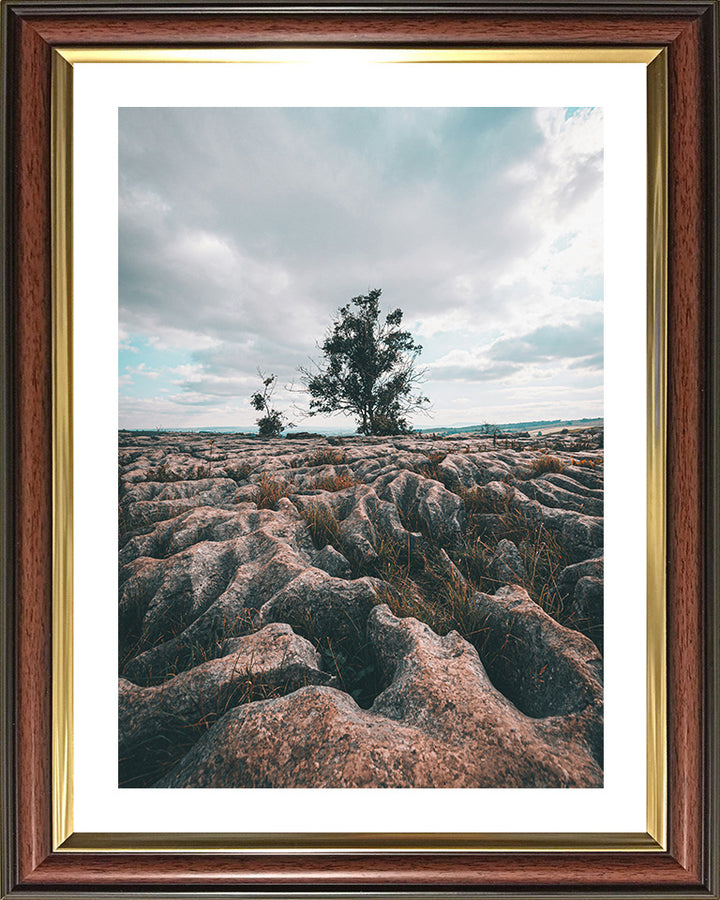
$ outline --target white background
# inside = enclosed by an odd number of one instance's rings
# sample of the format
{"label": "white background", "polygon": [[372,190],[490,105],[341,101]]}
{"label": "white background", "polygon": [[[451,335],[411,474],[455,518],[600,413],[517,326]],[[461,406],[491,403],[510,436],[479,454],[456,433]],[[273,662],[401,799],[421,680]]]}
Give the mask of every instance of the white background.
{"label": "white background", "polygon": [[[646,67],[641,64],[391,64],[362,61],[362,51],[322,52],[324,61],[280,64],[76,64],[74,68],[74,236],[75,594],[75,830],[89,832],[333,832],[601,832],[646,830],[645,746],[645,483],[645,234],[646,222],[645,111]],[[274,790],[161,790],[117,788],[117,243],[117,109],[124,106],[602,106],[605,125],[605,507],[606,529],[605,562],[605,788],[583,790],[372,790]]]}

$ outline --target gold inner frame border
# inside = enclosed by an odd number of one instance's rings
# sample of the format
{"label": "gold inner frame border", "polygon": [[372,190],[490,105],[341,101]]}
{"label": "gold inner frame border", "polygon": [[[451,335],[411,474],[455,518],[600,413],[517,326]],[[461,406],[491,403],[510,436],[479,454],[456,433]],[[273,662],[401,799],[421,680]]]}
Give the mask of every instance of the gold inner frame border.
{"label": "gold inner frame border", "polygon": [[[52,60],[52,320],[53,324],[52,483],[53,556],[52,641],[52,799],[53,848],[61,852],[236,853],[296,853],[563,852],[660,852],[667,848],[666,506],[667,213],[667,60],[664,48],[593,47],[409,50],[310,48],[306,49],[90,48],[54,48]],[[72,248],[73,66],[79,63],[311,63],[319,54],[358,58],[375,63],[639,63],[647,66],[647,831],[635,833],[411,833],[214,834],[176,833],[75,833],[73,825],[73,488]]]}

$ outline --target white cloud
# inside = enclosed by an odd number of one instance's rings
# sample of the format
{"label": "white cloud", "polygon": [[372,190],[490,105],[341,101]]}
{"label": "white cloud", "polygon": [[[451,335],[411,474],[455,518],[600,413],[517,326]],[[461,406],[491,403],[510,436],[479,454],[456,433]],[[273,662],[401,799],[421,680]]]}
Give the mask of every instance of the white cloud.
{"label": "white cloud", "polygon": [[160,372],[156,370],[148,369],[147,365],[144,362],[134,367],[126,367],[126,371],[130,374],[127,376],[138,375],[154,379],[159,377]]}
{"label": "white cloud", "polygon": [[[424,345],[423,359],[435,386],[444,380],[507,384],[563,378],[569,387],[599,370],[601,346],[545,345],[541,360],[532,358],[549,329],[578,329],[602,308],[602,111],[441,109],[252,110],[132,109],[120,113],[120,345],[136,352],[144,339],[154,351],[152,372],[159,352],[172,350],[189,360],[171,371],[178,401],[164,410],[170,416],[195,405],[213,409],[214,415],[238,416],[257,382],[256,368],[275,372],[283,385],[312,356],[338,308],[355,295],[380,286],[388,307],[402,307],[406,324]],[[451,399],[437,409],[450,410]]]}

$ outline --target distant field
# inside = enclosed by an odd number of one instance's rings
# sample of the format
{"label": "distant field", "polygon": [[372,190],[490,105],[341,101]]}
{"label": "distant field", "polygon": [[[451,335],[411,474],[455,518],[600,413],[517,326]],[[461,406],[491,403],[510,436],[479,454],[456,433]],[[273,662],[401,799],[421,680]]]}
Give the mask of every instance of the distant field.
{"label": "distant field", "polygon": [[[546,420],[530,422],[504,423],[492,426],[503,432],[530,431],[534,437],[539,430],[543,435],[558,432],[565,428],[581,429],[603,426],[603,418],[590,419],[560,420]],[[197,434],[213,433],[222,434],[257,434],[257,426],[205,426],[201,428],[191,429],[178,426],[152,429],[120,429],[121,434],[149,435],[158,433]],[[444,434],[482,433],[485,426],[480,424],[465,426],[445,426],[439,425],[418,429],[419,434],[437,433]],[[306,431],[327,437],[334,436],[348,437],[357,433],[352,429],[344,428],[331,429],[320,427],[315,427],[310,423],[306,423],[306,427],[290,429],[290,431]]]}

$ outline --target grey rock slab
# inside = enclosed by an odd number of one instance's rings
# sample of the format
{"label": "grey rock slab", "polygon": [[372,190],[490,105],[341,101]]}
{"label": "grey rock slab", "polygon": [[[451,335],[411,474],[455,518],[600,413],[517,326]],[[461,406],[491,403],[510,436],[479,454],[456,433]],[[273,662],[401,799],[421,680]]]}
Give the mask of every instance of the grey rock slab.
{"label": "grey rock slab", "polygon": [[574,587],[571,611],[574,622],[579,631],[591,638],[602,652],[603,648],[604,592],[604,585],[602,577],[584,576],[579,578]]}
{"label": "grey rock slab", "polygon": [[334,683],[333,677],[321,670],[319,654],[309,642],[293,633],[289,625],[271,624],[256,633],[227,642],[222,656],[203,663],[155,687],[140,687],[121,677],[119,684],[119,751],[125,773],[151,766],[153,757],[167,752],[166,744],[173,741],[186,742],[194,734],[196,738],[229,709],[264,695],[288,693],[305,685]]}
{"label": "grey rock slab", "polygon": [[525,713],[534,717],[554,716],[577,712],[602,701],[603,664],[601,655],[593,642],[579,632],[561,625],[532,600],[524,589],[518,586],[505,586],[492,595],[479,592],[472,596],[480,619],[483,634],[481,656],[493,683]]}
{"label": "grey rock slab", "polygon": [[309,568],[286,585],[261,607],[258,621],[262,624],[270,622],[287,622],[298,632],[318,643],[325,638],[355,638],[363,633],[369,612],[377,602],[377,590],[381,583],[378,579],[365,577],[350,581],[331,577],[319,569]]}
{"label": "grey rock slab", "polygon": [[393,477],[375,480],[373,487],[380,498],[393,503],[399,511],[411,520],[420,520],[434,538],[441,542],[447,542],[459,537],[464,530],[465,520],[465,510],[461,499],[438,482],[409,471],[403,471]]}
{"label": "grey rock slab", "polygon": [[571,597],[579,579],[586,576],[602,579],[604,574],[604,560],[601,556],[596,558],[589,559],[568,566],[563,569],[558,577],[558,593],[562,596]]}
{"label": "grey rock slab", "polygon": [[321,569],[333,577],[346,579],[350,578],[352,573],[350,564],[344,555],[330,545],[326,545],[313,557],[313,565],[317,568]]}
{"label": "grey rock slab", "polygon": [[593,516],[603,516],[603,500],[574,490],[567,480],[560,486],[546,477],[526,481],[522,487],[523,494],[538,501],[546,507],[565,509]]}
{"label": "grey rock slab", "polygon": [[511,540],[501,539],[496,546],[489,561],[490,574],[498,581],[505,584],[524,584],[527,579],[527,574],[523,560],[517,546]]}

